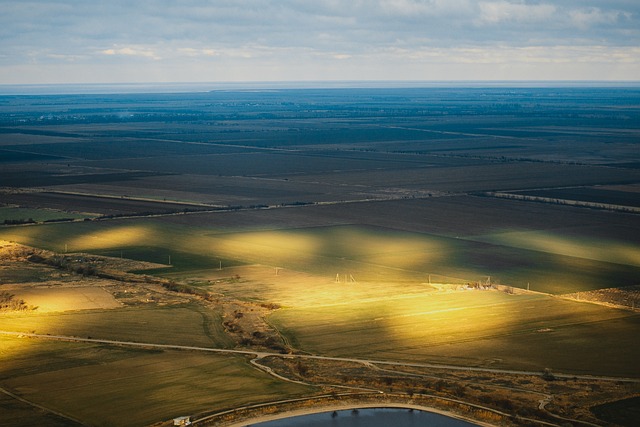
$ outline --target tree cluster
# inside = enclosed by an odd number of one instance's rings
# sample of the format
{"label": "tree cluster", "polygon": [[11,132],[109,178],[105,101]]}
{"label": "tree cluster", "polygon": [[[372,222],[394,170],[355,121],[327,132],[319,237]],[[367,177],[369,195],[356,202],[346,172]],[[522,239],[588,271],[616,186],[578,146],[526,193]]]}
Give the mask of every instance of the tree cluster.
{"label": "tree cluster", "polygon": [[5,225],[15,225],[32,224],[36,222],[36,221],[31,218],[23,219],[25,218],[21,219],[5,219],[3,223]]}
{"label": "tree cluster", "polygon": [[0,311],[20,311],[33,310],[37,307],[30,306],[22,299],[15,299],[13,294],[5,291],[0,291]]}

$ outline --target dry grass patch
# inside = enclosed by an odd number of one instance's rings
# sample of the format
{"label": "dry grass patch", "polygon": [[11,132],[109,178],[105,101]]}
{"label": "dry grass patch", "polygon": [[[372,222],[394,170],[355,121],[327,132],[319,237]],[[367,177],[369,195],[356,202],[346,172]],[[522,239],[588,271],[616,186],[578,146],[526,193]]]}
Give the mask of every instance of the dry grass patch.
{"label": "dry grass patch", "polygon": [[118,308],[122,306],[111,294],[101,287],[90,286],[88,287],[68,287],[56,288],[34,287],[22,288],[15,291],[16,297],[22,298],[32,306],[36,307],[37,311],[41,313],[52,312],[60,312],[76,310],[107,309]]}
{"label": "dry grass patch", "polygon": [[6,314],[0,317],[0,329],[19,332],[34,332],[43,334],[76,336],[125,341],[147,342],[161,344],[190,345],[216,347],[225,347],[232,346],[232,342],[222,329],[221,313],[215,309],[208,309],[195,303],[182,305],[162,307],[153,305],[141,307],[128,307],[120,309],[83,311],[59,313],[45,313],[37,314],[37,312]]}

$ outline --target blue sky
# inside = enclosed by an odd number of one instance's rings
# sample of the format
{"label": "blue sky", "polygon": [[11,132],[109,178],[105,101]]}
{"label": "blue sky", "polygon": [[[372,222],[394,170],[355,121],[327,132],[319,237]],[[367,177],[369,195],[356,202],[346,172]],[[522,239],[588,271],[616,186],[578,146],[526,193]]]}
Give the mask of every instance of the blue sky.
{"label": "blue sky", "polygon": [[307,0],[112,0],[108,1],[72,0],[48,1],[24,0],[0,1],[0,84],[164,82],[298,81],[337,80],[640,80],[640,0],[485,0]]}

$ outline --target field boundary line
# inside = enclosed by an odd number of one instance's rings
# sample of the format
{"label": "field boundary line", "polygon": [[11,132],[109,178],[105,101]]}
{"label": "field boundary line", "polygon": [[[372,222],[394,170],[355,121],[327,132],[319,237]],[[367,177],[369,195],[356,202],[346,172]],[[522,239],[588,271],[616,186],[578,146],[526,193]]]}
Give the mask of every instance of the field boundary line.
{"label": "field boundary line", "polygon": [[187,201],[170,200],[168,199],[164,200],[145,197],[133,196],[128,196],[105,194],[75,191],[57,190],[53,190],[42,188],[36,192],[41,193],[67,195],[91,198],[108,199],[113,199],[127,201],[137,201],[161,204],[180,205],[214,208],[218,205],[197,202]]}
{"label": "field boundary line", "polygon": [[12,398],[22,402],[33,407],[63,418],[71,421],[76,423],[80,425],[86,425],[83,422],[70,416],[64,414],[44,406],[36,403],[17,395],[2,387],[0,387],[0,392]]}
{"label": "field boundary line", "polygon": [[585,201],[568,199],[546,197],[540,196],[527,195],[505,192],[484,192],[483,195],[489,197],[499,198],[513,200],[534,202],[558,205],[574,206],[575,207],[588,208],[627,213],[632,213],[636,214],[640,213],[640,207]]}

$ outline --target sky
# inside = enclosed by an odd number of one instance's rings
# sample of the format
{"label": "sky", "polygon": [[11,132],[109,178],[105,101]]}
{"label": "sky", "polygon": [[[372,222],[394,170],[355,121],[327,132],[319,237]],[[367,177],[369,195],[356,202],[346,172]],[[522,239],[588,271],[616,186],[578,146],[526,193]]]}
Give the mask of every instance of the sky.
{"label": "sky", "polygon": [[640,80],[640,0],[634,0],[287,0],[70,0],[50,1],[28,0],[0,1],[0,84],[191,82],[394,80],[399,81],[437,80]]}

